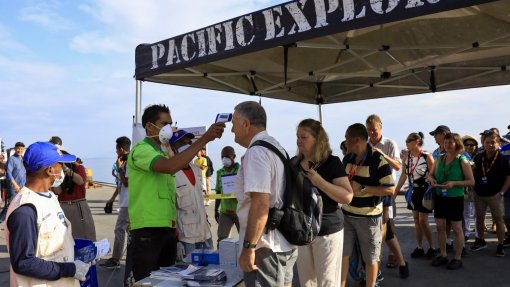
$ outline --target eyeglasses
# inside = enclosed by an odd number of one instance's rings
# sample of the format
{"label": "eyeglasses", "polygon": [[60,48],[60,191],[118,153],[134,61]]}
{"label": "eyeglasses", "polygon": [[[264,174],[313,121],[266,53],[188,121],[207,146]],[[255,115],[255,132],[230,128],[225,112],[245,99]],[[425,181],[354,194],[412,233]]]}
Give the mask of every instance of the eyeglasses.
{"label": "eyeglasses", "polygon": [[406,143],[410,143],[414,141],[416,141],[416,139],[406,139],[405,143],[406,141]]}

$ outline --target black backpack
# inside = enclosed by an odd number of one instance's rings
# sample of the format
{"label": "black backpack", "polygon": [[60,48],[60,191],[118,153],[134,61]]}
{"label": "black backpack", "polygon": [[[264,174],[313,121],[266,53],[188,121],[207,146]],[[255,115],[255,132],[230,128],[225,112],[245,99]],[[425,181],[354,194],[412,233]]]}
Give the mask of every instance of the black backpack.
{"label": "black backpack", "polygon": [[278,229],[289,243],[300,246],[307,245],[311,243],[317,236],[320,230],[322,214],[322,198],[317,189],[309,180],[304,173],[299,167],[297,158],[289,159],[288,154],[284,155],[273,145],[265,141],[257,140],[249,147],[258,146],[262,146],[274,152],[282,161],[284,165],[285,183],[283,206],[280,210],[275,207],[270,208],[268,219],[266,225],[266,232],[270,230]]}

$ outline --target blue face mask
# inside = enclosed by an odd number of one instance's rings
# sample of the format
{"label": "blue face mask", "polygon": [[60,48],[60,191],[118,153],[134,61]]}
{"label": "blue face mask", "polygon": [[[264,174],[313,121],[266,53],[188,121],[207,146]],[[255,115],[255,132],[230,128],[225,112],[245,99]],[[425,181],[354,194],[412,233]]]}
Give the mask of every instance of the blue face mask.
{"label": "blue face mask", "polygon": [[49,174],[55,177],[55,179],[51,187],[58,187],[63,183],[65,176],[63,169],[62,168],[60,175],[60,178],[58,178],[58,176],[59,174]]}

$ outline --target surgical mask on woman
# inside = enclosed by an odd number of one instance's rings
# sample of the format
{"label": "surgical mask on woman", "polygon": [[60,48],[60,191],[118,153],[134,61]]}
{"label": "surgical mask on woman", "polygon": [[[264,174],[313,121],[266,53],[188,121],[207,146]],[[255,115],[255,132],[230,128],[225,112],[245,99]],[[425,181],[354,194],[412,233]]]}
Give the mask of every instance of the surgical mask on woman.
{"label": "surgical mask on woman", "polygon": [[223,157],[222,160],[223,165],[226,167],[230,167],[233,163],[233,162],[230,158],[226,157]]}
{"label": "surgical mask on woman", "polygon": [[60,186],[63,183],[65,175],[63,169],[62,169],[60,174],[60,178],[58,178],[58,174],[52,174],[54,173],[50,174],[55,177],[55,179],[51,187],[55,188]]}

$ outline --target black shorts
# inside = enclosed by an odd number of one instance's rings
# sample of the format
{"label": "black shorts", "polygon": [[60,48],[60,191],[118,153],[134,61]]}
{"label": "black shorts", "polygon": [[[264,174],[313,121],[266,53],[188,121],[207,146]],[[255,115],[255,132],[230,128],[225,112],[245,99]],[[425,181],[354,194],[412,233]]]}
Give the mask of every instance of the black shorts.
{"label": "black shorts", "polygon": [[464,201],[464,196],[456,197],[445,197],[436,194],[434,198],[434,218],[444,219],[452,221],[460,221],[463,219]]}
{"label": "black shorts", "polygon": [[422,202],[423,197],[427,189],[428,188],[422,187],[415,187],[413,191],[411,200],[412,206],[409,202],[406,207],[410,210],[417,211],[423,213],[431,213],[432,211],[423,207]]}

